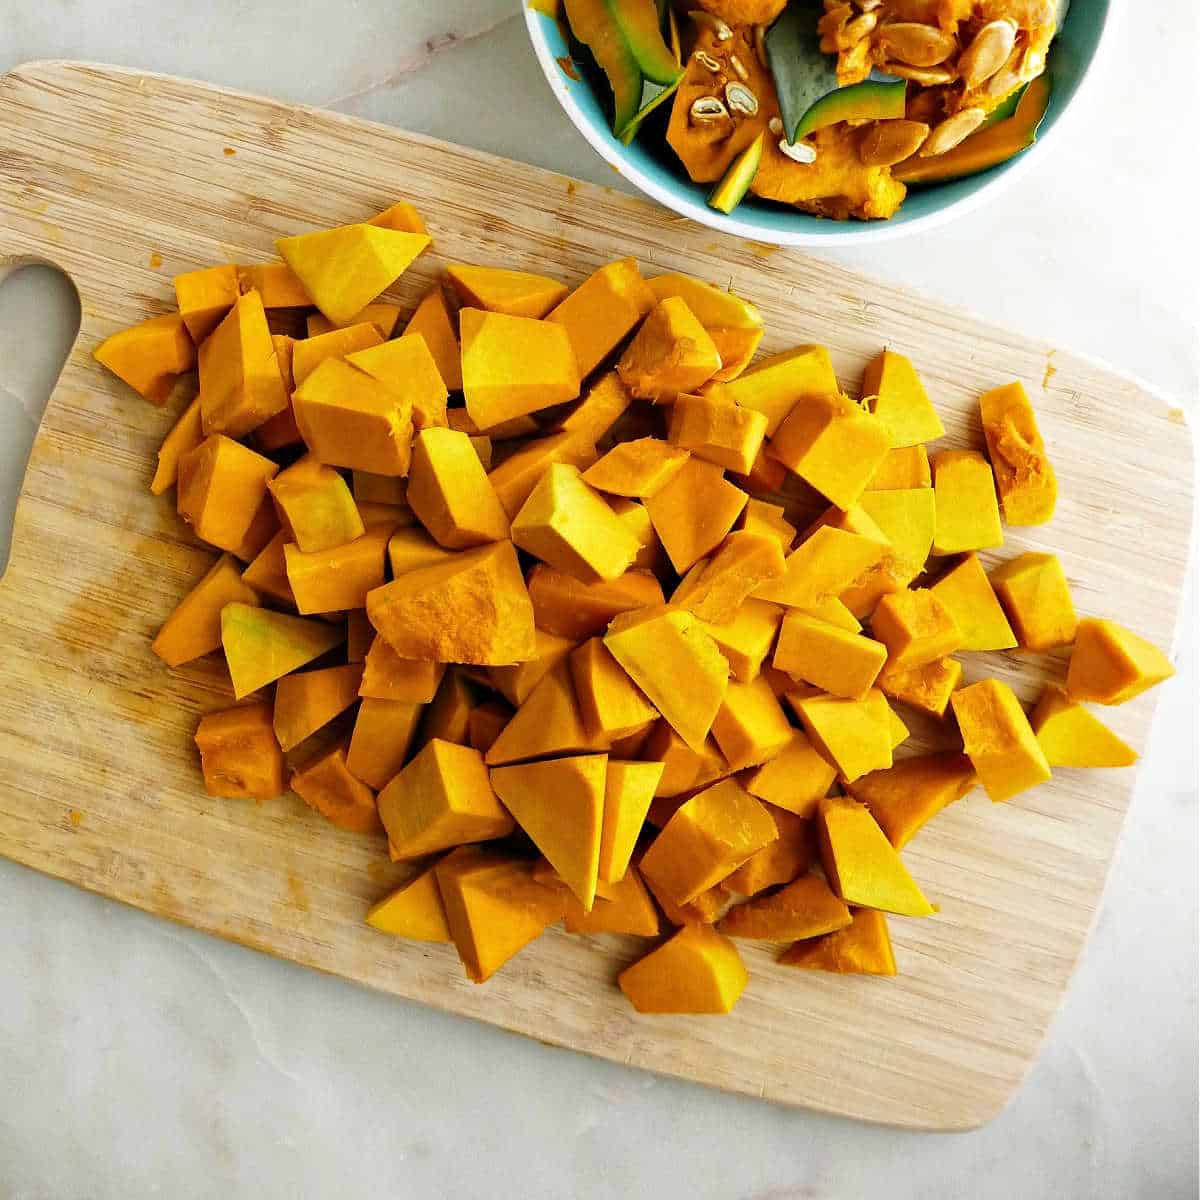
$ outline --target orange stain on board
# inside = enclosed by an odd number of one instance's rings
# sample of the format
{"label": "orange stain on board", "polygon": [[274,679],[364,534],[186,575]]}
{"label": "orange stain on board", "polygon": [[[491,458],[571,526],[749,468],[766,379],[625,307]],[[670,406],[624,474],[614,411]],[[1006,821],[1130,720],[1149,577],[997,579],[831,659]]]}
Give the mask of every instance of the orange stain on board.
{"label": "orange stain on board", "polygon": [[301,912],[308,912],[310,908],[308,896],[302,880],[289,872],[287,879],[288,896],[290,905]]}
{"label": "orange stain on board", "polygon": [[225,146],[223,150],[223,154],[228,157],[235,156],[237,152],[235,148],[229,146]]}
{"label": "orange stain on board", "polygon": [[163,258],[161,254],[157,252],[152,252],[149,258],[149,265],[151,269],[157,269],[161,267],[163,263]]}
{"label": "orange stain on board", "polygon": [[71,809],[68,814],[68,818],[72,826],[79,827],[82,823],[85,815],[79,810]]}

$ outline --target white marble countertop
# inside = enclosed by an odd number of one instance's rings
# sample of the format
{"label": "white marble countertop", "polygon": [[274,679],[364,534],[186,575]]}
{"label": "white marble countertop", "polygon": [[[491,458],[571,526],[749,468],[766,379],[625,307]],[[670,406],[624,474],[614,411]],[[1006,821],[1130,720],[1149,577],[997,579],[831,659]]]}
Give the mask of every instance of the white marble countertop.
{"label": "white marble countertop", "polygon": [[[458,1200],[486,1195],[591,1200],[640,1196],[780,1200],[1056,1197],[1173,1200],[1197,1193],[1197,816],[1195,579],[1192,574],[1175,679],[1167,684],[1095,933],[1040,1059],[1014,1102],[989,1126],[968,1135],[913,1135],[772,1107],[588,1060],[369,992],[151,918],[0,860],[0,1196],[5,1200],[371,1196]],[[1160,0],[1119,15],[1115,41],[1136,88],[1103,78],[1057,137],[1057,149],[985,209],[928,236],[829,256],[1106,360],[1159,388],[1196,420],[1198,372],[1197,230],[1191,216],[1197,18],[1192,0]],[[276,1],[8,0],[0,26],[0,71],[32,58],[84,58],[171,72],[394,123],[609,184],[615,181],[554,105],[526,43],[515,0],[359,0],[323,6]],[[35,424],[73,330],[70,288],[32,270],[13,277],[0,293],[0,563],[6,556],[12,505]]]}

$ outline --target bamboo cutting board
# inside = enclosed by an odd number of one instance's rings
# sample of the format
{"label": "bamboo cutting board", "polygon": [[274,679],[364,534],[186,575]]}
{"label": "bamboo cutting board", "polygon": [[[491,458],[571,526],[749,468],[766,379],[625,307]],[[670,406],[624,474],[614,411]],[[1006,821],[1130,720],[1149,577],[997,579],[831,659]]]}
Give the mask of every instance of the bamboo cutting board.
{"label": "bamboo cutting board", "polygon": [[[642,1018],[631,1012],[612,980],[645,943],[548,933],[483,988],[466,983],[452,949],[386,939],[361,923],[367,905],[402,877],[379,840],[338,832],[291,797],[262,806],[206,797],[191,740],[199,714],[225,705],[229,695],[218,665],[168,672],[148,650],[153,632],[212,557],[147,489],[155,450],[179,407],[157,412],[92,363],[90,351],[109,332],[170,307],[172,274],[215,263],[268,261],[276,237],[359,219],[405,197],[425,213],[436,245],[405,277],[396,295],[411,304],[447,259],[499,264],[578,280],[605,260],[634,254],[649,273],[680,269],[731,285],[763,308],[771,351],[810,340],[828,343],[846,387],[856,389],[862,365],[885,341],[915,359],[945,419],[949,444],[982,445],[973,403],[980,391],[1019,377],[1029,388],[1060,477],[1061,502],[1052,525],[1010,532],[1002,557],[1031,548],[1060,553],[1082,614],[1113,615],[1163,645],[1172,644],[1191,521],[1191,441],[1181,416],[1133,383],[1076,357],[818,261],[721,237],[637,199],[445,143],[180,80],[75,64],[37,63],[0,80],[0,265],[46,260],[71,276],[82,300],[82,328],[35,442],[17,513],[10,566],[0,588],[0,851],[14,860],[174,920],[396,994],[605,1058],[747,1094],[900,1126],[963,1130],[994,1116],[1028,1070],[1086,941],[1134,782],[1134,772],[1057,772],[1053,783],[997,806],[978,791],[940,816],[904,854],[910,869],[942,911],[927,921],[893,919],[899,979],[837,977],[776,967],[768,950],[742,942],[753,981],[731,1018]],[[1045,678],[1061,678],[1065,658],[967,655],[969,678],[999,673],[1030,702]],[[1154,695],[1103,715],[1136,747],[1144,745]]]}

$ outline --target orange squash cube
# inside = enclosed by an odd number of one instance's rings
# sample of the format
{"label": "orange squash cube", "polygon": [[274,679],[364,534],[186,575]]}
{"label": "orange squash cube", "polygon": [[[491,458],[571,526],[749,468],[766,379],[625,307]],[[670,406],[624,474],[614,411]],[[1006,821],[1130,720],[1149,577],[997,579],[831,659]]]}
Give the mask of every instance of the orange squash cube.
{"label": "orange squash cube", "polygon": [[[269,505],[268,484],[279,470],[275,463],[222,434],[213,434],[179,460],[177,487],[177,507],[179,514],[200,539],[235,554],[241,550],[264,502]],[[272,533],[275,526],[271,513]]]}
{"label": "orange squash cube", "polygon": [[687,925],[659,948],[624,970],[618,978],[618,984],[636,1010],[642,1013],[727,1013],[732,1010],[748,982],[748,974],[735,946],[726,937],[704,925]]}
{"label": "orange squash cube", "polygon": [[228,264],[184,273],[174,278],[177,306],[193,342],[199,346],[220,323],[238,300],[240,292],[236,265]]}
{"label": "orange squash cube", "polygon": [[713,341],[682,299],[676,296],[658,302],[648,314],[617,364],[617,373],[632,396],[660,403],[672,403],[678,394],[697,390],[721,369],[721,358]]}
{"label": "orange squash cube", "polygon": [[178,313],[170,313],[146,321],[112,335],[94,349],[93,357],[145,399],[159,408],[165,403],[180,374],[191,369],[196,363],[196,350],[182,318]]}
{"label": "orange squash cube", "polygon": [[404,336],[421,336],[435,362],[445,388],[451,391],[462,391],[461,354],[458,338],[440,287],[434,286],[423,296],[404,331]]}
{"label": "orange squash cube", "polygon": [[1066,680],[1066,691],[1072,701],[1089,701],[1106,705],[1123,704],[1174,675],[1174,667],[1162,652],[1150,642],[1113,621],[1087,618],[1079,623]]}
{"label": "orange squash cube", "polygon": [[274,732],[281,748],[286,752],[291,750],[351,706],[357,699],[363,672],[361,664],[348,665],[288,674],[279,680],[276,686],[273,719]]}
{"label": "orange squash cube", "polygon": [[407,400],[412,410],[414,427],[418,430],[446,425],[448,392],[434,357],[424,339],[407,335],[400,338],[346,354],[346,359],[350,364],[386,385]]}
{"label": "orange squash cube", "polygon": [[194,739],[200,752],[206,791],[211,795],[229,798],[273,799],[284,792],[284,759],[272,728],[271,706],[267,704],[249,704],[211,713],[201,719]]}
{"label": "orange squash cube", "polygon": [[500,268],[450,264],[446,269],[446,274],[462,306],[535,319],[545,317],[567,294],[568,288],[560,282],[545,276]]}
{"label": "orange squash cube", "polygon": [[239,602],[250,605],[257,604],[258,596],[242,577],[238,563],[228,554],[223,554],[177,606],[164,623],[150,647],[169,667],[176,667],[221,648],[221,611],[227,603]]}
{"label": "orange squash cube", "polygon": [[347,766],[345,744],[338,744],[305,765],[291,776],[290,787],[309,806],[340,828],[359,833],[374,833],[382,829],[374,793],[367,785],[352,775]]}
{"label": "orange squash cube", "polygon": [[310,453],[274,477],[268,485],[281,525],[301,552],[313,553],[337,547],[364,535],[365,527],[350,490],[342,476],[335,470],[321,463]]}
{"label": "orange squash cube", "polygon": [[297,610],[302,614],[339,612],[364,607],[370,594],[384,585],[386,549],[391,533],[390,527],[374,526],[353,541],[308,555],[290,544],[284,546],[286,572]]}

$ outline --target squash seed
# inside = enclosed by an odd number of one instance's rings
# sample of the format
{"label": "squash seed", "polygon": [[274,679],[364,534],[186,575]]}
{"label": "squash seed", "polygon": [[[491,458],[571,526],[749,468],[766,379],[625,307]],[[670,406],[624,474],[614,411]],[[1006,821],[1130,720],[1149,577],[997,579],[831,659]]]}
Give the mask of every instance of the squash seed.
{"label": "squash seed", "polygon": [[851,20],[844,26],[843,35],[851,47],[871,34],[878,22],[878,18],[875,12],[865,12]]}
{"label": "squash seed", "polygon": [[908,158],[918,150],[929,135],[930,126],[922,122],[905,119],[876,120],[864,131],[858,146],[860,160],[867,166],[889,166]]}
{"label": "squash seed", "polygon": [[817,155],[814,147],[803,141],[792,144],[788,142],[785,137],[778,142],[780,152],[793,161],[803,164],[810,164],[816,160]]}
{"label": "squash seed", "polygon": [[970,89],[981,84],[1000,71],[1014,48],[1017,30],[1015,24],[1008,20],[1000,19],[985,24],[958,59],[958,70],[966,86]]}
{"label": "squash seed", "polygon": [[782,135],[784,131],[783,121],[776,116],[771,118],[768,123],[768,131],[777,137]]}
{"label": "squash seed", "polygon": [[725,85],[725,100],[728,110],[732,113],[745,116],[753,116],[757,114],[759,109],[759,103],[754,93],[742,83],[730,82]]}
{"label": "squash seed", "polygon": [[727,41],[733,37],[733,32],[730,26],[713,14],[703,10],[690,10],[687,15],[694,22],[711,30],[719,41]]}
{"label": "squash seed", "polygon": [[730,114],[722,100],[717,97],[700,97],[694,101],[689,111],[691,122],[697,124],[713,124],[731,119]]}
{"label": "squash seed", "polygon": [[896,22],[881,27],[878,34],[878,41],[887,55],[913,67],[933,67],[943,62],[952,55],[956,47],[955,37],[935,27],[915,22]]}
{"label": "squash seed", "polygon": [[966,108],[943,121],[932,131],[918,152],[920,157],[934,157],[945,153],[957,146],[979,127],[986,118],[986,112],[980,108]]}
{"label": "squash seed", "polygon": [[729,55],[729,62],[734,72],[743,83],[749,79],[749,73],[737,55]]}
{"label": "squash seed", "polygon": [[706,52],[702,50],[696,50],[693,54],[693,58],[697,61],[705,68],[712,73],[718,73],[721,69],[721,63]]}
{"label": "squash seed", "polygon": [[924,68],[908,66],[904,64],[888,61],[880,67],[883,72],[918,83],[922,86],[931,87],[952,83],[956,74],[945,66],[937,66]]}

